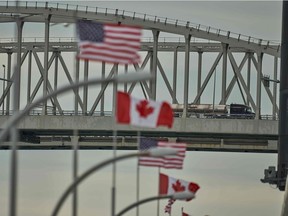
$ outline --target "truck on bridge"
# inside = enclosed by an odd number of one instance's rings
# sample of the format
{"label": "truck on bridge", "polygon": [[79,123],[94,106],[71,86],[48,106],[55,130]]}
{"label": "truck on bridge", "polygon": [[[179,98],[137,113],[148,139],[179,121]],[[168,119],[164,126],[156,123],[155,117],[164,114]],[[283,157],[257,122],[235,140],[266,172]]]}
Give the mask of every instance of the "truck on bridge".
{"label": "truck on bridge", "polygon": [[[203,118],[227,118],[248,119],[254,119],[256,114],[252,111],[251,107],[243,104],[237,104],[233,103],[229,105],[205,104],[188,104],[187,111],[187,115],[188,117],[192,117],[194,116],[198,118],[202,117]],[[172,108],[176,117],[180,116],[184,109],[184,104],[172,104]]]}

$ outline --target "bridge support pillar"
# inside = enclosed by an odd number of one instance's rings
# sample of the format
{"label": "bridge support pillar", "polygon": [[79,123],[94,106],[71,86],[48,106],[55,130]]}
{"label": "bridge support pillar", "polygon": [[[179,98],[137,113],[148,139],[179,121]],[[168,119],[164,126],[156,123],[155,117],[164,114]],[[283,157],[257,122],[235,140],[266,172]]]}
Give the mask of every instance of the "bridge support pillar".
{"label": "bridge support pillar", "polygon": [[[12,82],[10,82],[9,83],[8,82],[9,88],[7,88],[8,93],[7,91],[6,109],[6,115],[9,115],[10,105],[10,86],[11,88]],[[8,60],[7,75],[7,79],[10,80],[11,78],[11,70],[12,66],[11,62],[12,53],[10,53],[12,52],[8,53]]]}
{"label": "bridge support pillar", "polygon": [[[252,55],[254,55],[250,52],[248,53],[246,54],[248,54],[248,58],[247,71],[247,88],[248,92],[250,92],[251,86],[251,67]],[[247,93],[246,98],[247,103],[246,105],[250,106],[250,103],[248,94]]]}
{"label": "bridge support pillar", "polygon": [[[202,59],[203,53],[204,52],[200,51],[198,53],[198,74],[197,89],[197,95],[201,95],[200,94],[202,79]],[[200,104],[201,98],[201,96],[199,96],[198,100],[195,102],[198,104]]]}
{"label": "bridge support pillar", "polygon": [[[45,39],[44,56],[44,62],[43,79],[43,97],[45,97],[48,93],[48,68],[49,48],[49,41],[50,27],[50,23],[51,15],[48,15],[45,19]],[[42,115],[47,115],[47,101],[45,101],[44,103],[43,101]]]}
{"label": "bridge support pillar", "polygon": [[176,97],[177,93],[176,95],[177,89],[177,69],[178,55],[177,46],[174,51],[174,55],[173,70],[173,90],[172,103],[175,104],[177,103]]}
{"label": "bridge support pillar", "polygon": [[227,56],[228,48],[228,44],[222,44],[223,55],[222,72],[222,96],[221,100],[222,104],[226,104],[226,90],[227,74]]}
{"label": "bridge support pillar", "polygon": [[257,61],[258,59],[257,68],[257,84],[256,107],[256,114],[255,112],[256,116],[256,119],[260,119],[261,113],[261,85],[262,71],[262,67],[263,53],[257,53]]}
{"label": "bridge support pillar", "polygon": [[186,118],[187,116],[188,99],[189,87],[189,71],[190,53],[190,45],[191,35],[189,34],[187,35],[185,35],[185,60],[184,81],[184,97],[183,102],[184,100],[184,106],[182,118]]}
{"label": "bridge support pillar", "polygon": [[155,79],[151,81],[150,85],[152,96],[152,98],[150,99],[156,100],[156,92],[157,74],[157,62],[158,44],[158,40],[160,32],[156,30],[152,30],[153,36],[153,49],[152,64],[151,73],[153,74],[154,78]]}
{"label": "bridge support pillar", "polygon": [[[86,115],[87,115],[88,98],[88,86],[84,86],[83,89],[83,114]],[[88,74],[89,62],[90,61],[86,60],[84,62],[84,81],[87,81],[88,79]]]}
{"label": "bridge support pillar", "polygon": [[[101,97],[101,101],[100,108],[101,116],[104,116],[104,104],[105,100],[104,93]],[[102,74],[101,72],[102,76],[102,79],[106,78],[105,77],[105,66],[106,66],[105,62],[102,62]],[[105,88],[104,84],[102,82],[101,85],[101,90]],[[126,87],[126,91],[124,92],[127,92],[127,84],[123,84],[125,85],[124,88]],[[127,71],[127,69],[125,65],[125,74]]]}

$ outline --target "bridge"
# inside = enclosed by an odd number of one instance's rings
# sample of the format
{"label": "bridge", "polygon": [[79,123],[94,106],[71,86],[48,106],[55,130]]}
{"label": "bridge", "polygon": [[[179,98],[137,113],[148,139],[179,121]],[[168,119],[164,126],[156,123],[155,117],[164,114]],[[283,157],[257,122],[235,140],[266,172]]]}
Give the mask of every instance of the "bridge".
{"label": "bridge", "polygon": [[[277,103],[278,81],[279,72],[278,63],[281,49],[279,44],[268,41],[188,22],[126,11],[55,3],[36,2],[19,2],[18,8],[8,2],[2,2],[0,8],[2,24],[13,22],[17,23],[17,37],[13,38],[0,40],[0,54],[7,60],[3,66],[6,82],[3,82],[3,89],[0,104],[2,108],[2,114],[0,122],[5,122],[11,114],[11,93],[14,74],[12,63],[14,57],[19,64],[21,91],[17,102],[23,107],[33,102],[36,98],[47,94],[62,85],[89,79],[95,76],[95,69],[101,77],[112,77],[118,74],[142,70],[149,70],[155,77],[155,82],[145,82],[126,84],[112,87],[107,84],[97,88],[89,86],[69,92],[65,97],[55,96],[32,111],[25,124],[20,123],[19,128],[23,133],[23,140],[47,140],[57,134],[59,139],[67,139],[71,134],[70,124],[62,124],[67,121],[76,122],[78,118],[83,118],[98,122],[103,127],[79,124],[77,128],[83,136],[97,137],[111,135],[113,118],[97,116],[97,113],[113,112],[113,88],[115,88],[153,100],[164,99],[174,104],[203,103],[217,104],[240,103],[251,106],[256,115],[255,120],[207,119],[186,118],[188,112],[184,109],[181,119],[175,118],[175,125],[172,131],[158,131],[164,139],[203,138],[196,141],[197,146],[206,146],[202,149],[217,150],[224,143],[234,143],[229,140],[234,134],[238,140],[235,150],[248,151],[259,150],[276,152],[277,128],[277,120],[279,111]],[[143,39],[140,53],[143,57],[143,63],[131,65],[114,65],[89,61],[81,62],[75,58],[75,65],[71,60],[77,51],[76,39],[72,37],[51,38],[50,33],[55,25],[62,24],[68,26],[74,24],[75,18],[98,20],[104,22],[113,22],[131,25],[140,25],[143,29]],[[44,37],[25,38],[22,33],[25,26],[33,23],[42,23],[44,28]],[[124,132],[118,133],[122,138],[135,136],[136,128],[126,128],[122,126],[116,129]],[[271,64],[272,60],[273,66],[264,72],[263,65]],[[143,134],[150,135],[159,133],[154,131],[149,132],[144,129]],[[212,135],[217,140],[211,140],[205,142],[205,138]],[[250,84],[256,78],[256,88]],[[272,150],[269,142],[274,142]],[[53,120],[58,124],[48,123]],[[160,38],[161,33],[166,36]],[[54,125],[54,129],[47,125]],[[246,143],[241,147],[241,142]],[[15,13],[19,15],[10,16]],[[54,115],[52,119],[50,114]]]}
{"label": "bridge", "polygon": [[[4,28],[9,28],[7,24],[16,23],[16,37],[0,38],[0,58],[4,59],[2,84],[3,90],[0,96],[0,132],[7,130],[6,124],[37,100],[59,90],[63,86],[69,86],[82,81],[86,82],[96,77],[110,79],[119,75],[149,71],[155,80],[120,84],[116,82],[97,85],[85,85],[80,88],[74,88],[63,95],[57,94],[34,106],[17,123],[17,129],[12,125],[10,129],[14,134],[3,138],[0,144],[0,149],[12,149],[12,173],[10,211],[11,216],[15,215],[15,195],[16,179],[17,149],[72,149],[76,138],[80,149],[113,149],[115,141],[118,149],[136,149],[138,136],[152,137],[162,140],[187,143],[187,149],[191,151],[208,151],[274,153],[278,153],[278,123],[279,109],[278,105],[279,79],[280,44],[199,24],[122,10],[45,2],[0,2],[0,24]],[[78,51],[76,39],[71,35],[65,35],[74,25],[76,19],[80,19],[140,26],[144,29],[140,53],[143,61],[138,64],[128,65],[108,64],[104,62],[81,61],[74,57]],[[160,127],[156,129],[141,128],[115,124],[114,112],[115,93],[118,89],[150,100],[166,100],[172,104],[184,104],[184,110],[175,116],[173,127],[169,129]],[[238,103],[250,106],[255,113],[255,119],[235,118],[212,118],[189,116],[187,108],[189,103],[198,104],[222,104]],[[42,26],[44,37],[25,37],[24,30],[29,25]],[[50,37],[56,26],[62,28],[63,37]],[[19,135],[19,140],[15,135],[15,130]],[[12,65],[13,59],[17,64]]]}

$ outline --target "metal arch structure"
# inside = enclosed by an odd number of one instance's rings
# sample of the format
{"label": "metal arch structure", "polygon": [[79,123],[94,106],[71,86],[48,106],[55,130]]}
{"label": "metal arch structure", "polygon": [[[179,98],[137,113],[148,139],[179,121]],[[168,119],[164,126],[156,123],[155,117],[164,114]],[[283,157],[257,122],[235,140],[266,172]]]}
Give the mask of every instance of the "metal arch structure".
{"label": "metal arch structure", "polygon": [[[256,113],[256,119],[261,119],[262,90],[263,86],[272,106],[272,115],[274,120],[278,116],[277,95],[278,64],[280,53],[280,46],[271,42],[225,31],[181,21],[143,14],[94,7],[86,7],[74,5],[43,2],[24,2],[12,3],[8,1],[0,3],[0,22],[4,23],[11,22],[16,23],[17,29],[17,40],[0,42],[0,54],[7,54],[7,80],[13,80],[12,56],[16,55],[16,60],[22,64],[26,61],[28,74],[26,81],[26,101],[19,97],[19,104],[31,103],[37,94],[41,94],[40,89],[43,85],[43,95],[46,95],[59,85],[57,80],[60,64],[69,83],[79,80],[80,62],[75,58],[76,71],[74,76],[74,70],[67,65],[64,54],[68,52],[77,53],[77,44],[75,39],[53,41],[49,34],[51,24],[64,23],[74,23],[76,19],[86,19],[105,22],[121,23],[131,25],[137,25],[152,33],[152,40],[142,42],[141,52],[145,54],[141,65],[134,64],[131,70],[147,69],[156,76],[156,82],[141,82],[143,95],[151,99],[158,99],[161,93],[156,91],[160,74],[166,87],[172,103],[184,103],[183,118],[187,115],[186,109],[189,102],[200,103],[202,95],[207,90],[207,86],[216,70],[217,66],[221,67],[221,96],[219,104],[226,104],[232,91],[238,86],[240,91],[243,103],[250,105]],[[103,85],[97,97],[88,99],[88,87],[83,89],[83,97],[76,89],[74,93],[75,101],[73,112],[76,114],[94,115],[97,107],[101,113],[105,113],[104,93],[107,87]],[[22,35],[22,31],[26,24],[32,22],[43,23],[45,27],[45,37],[40,41],[36,38],[32,41],[27,41]],[[265,54],[274,58],[273,77],[270,81],[275,81],[272,90],[265,84],[265,76],[262,69]],[[13,82],[8,82],[0,99],[0,104],[4,114],[9,115],[10,105],[10,90]],[[180,73],[178,69],[180,63],[179,58],[179,53],[183,53],[183,84],[183,99],[177,96],[177,79]],[[215,52],[216,58],[212,60],[212,65],[208,70],[205,79],[203,79],[203,55]],[[51,101],[54,115],[64,115],[65,110],[59,99],[55,96]],[[169,71],[165,70],[165,62],[158,57],[162,51],[173,56],[173,66]],[[113,65],[107,75],[107,66],[103,61],[100,65],[102,76],[111,76],[118,73],[120,65]],[[189,80],[190,76],[197,77],[197,92],[194,98],[191,97]],[[252,69],[256,71],[256,90],[254,98],[251,91],[252,85],[251,74]],[[192,54],[197,56],[197,74],[192,74],[190,67],[192,63]],[[34,64],[38,69],[39,75],[33,90],[31,86],[31,80],[34,75]],[[159,37],[159,33],[167,33],[179,36],[178,42],[172,39]],[[88,79],[89,73],[89,61],[85,61],[83,67],[84,79]],[[135,89],[136,82],[129,86],[125,85],[124,90],[130,93]],[[48,106],[47,102],[43,104],[42,114],[47,116]],[[50,73],[54,74],[54,82],[48,78]],[[124,71],[128,72],[128,65],[124,65]],[[228,67],[232,68],[232,75],[228,73]],[[241,54],[240,61],[235,55]],[[55,64],[54,72],[50,67]],[[232,77],[228,85],[228,76]],[[244,71],[248,76],[244,79]],[[172,72],[172,78],[167,75]],[[194,39],[201,39],[200,43]],[[19,70],[24,70],[23,65]],[[39,56],[43,54],[44,58]]]}

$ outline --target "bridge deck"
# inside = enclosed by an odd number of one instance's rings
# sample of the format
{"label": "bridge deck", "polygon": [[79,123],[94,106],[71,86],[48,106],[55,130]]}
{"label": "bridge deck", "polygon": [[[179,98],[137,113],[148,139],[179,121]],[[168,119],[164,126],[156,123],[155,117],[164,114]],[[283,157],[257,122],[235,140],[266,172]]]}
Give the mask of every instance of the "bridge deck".
{"label": "bridge deck", "polygon": [[[26,116],[18,127],[21,133],[23,143],[19,143],[20,148],[29,149],[67,149],[71,148],[71,138],[74,134],[75,129],[79,138],[79,144],[81,149],[111,149],[113,146],[113,131],[117,130],[117,145],[119,149],[136,149],[137,145],[136,138],[139,130],[141,136],[152,137],[159,139],[187,143],[189,150],[218,151],[264,152],[277,152],[278,128],[278,121],[268,120],[228,119],[210,119],[188,118],[175,118],[173,128],[170,129],[161,127],[155,129],[134,127],[127,125],[119,125],[114,123],[114,118],[110,117],[84,116]],[[2,116],[0,119],[0,125],[2,125],[8,120],[9,116]],[[1,148],[8,148],[8,143],[4,143]]]}

